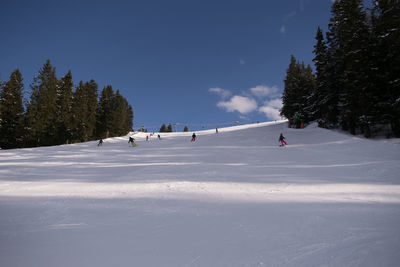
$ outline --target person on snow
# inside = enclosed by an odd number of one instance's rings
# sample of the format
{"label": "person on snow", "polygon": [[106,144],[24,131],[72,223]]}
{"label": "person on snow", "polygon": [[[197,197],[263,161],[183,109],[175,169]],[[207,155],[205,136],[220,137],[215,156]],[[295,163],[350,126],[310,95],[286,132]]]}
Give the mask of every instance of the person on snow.
{"label": "person on snow", "polygon": [[103,142],[103,140],[101,138],[98,143],[98,146],[102,146]]}
{"label": "person on snow", "polygon": [[216,130],[216,134],[218,134],[219,133],[218,128],[217,126]]}
{"label": "person on snow", "polygon": [[158,136],[158,140],[161,140],[161,137],[159,133]]}
{"label": "person on snow", "polygon": [[149,137],[149,135],[146,136],[146,141],[148,141]]}
{"label": "person on snow", "polygon": [[279,137],[279,140],[281,143],[280,147],[281,146],[287,145],[287,141],[286,143],[285,138],[282,133],[281,133]]}
{"label": "person on snow", "polygon": [[192,136],[191,142],[194,142],[196,139],[196,135],[194,132]]}
{"label": "person on snow", "polygon": [[129,139],[128,143],[131,144],[132,147],[135,147],[136,145],[134,141],[135,139],[133,137],[129,137]]}

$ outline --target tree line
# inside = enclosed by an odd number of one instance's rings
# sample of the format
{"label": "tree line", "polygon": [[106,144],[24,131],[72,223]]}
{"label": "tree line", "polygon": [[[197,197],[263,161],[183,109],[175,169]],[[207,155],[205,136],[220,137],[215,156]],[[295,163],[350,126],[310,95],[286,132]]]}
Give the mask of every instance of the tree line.
{"label": "tree line", "polygon": [[[172,126],[170,123],[167,127],[165,124],[161,124],[163,125],[161,126],[159,132],[164,133],[173,132]],[[183,130],[183,132],[187,132],[189,131],[188,126],[185,126]]]}
{"label": "tree line", "polygon": [[100,99],[98,93],[98,85],[93,79],[88,82],[81,81],[74,87],[71,70],[58,80],[55,69],[48,59],[33,80],[29,99],[24,99],[24,86],[21,72],[17,68],[11,75],[7,82],[0,82],[0,148],[6,149],[15,148],[45,146],[82,142],[103,138],[125,135],[132,130],[133,122],[133,109],[117,89],[115,93],[111,85],[105,86],[101,92]]}
{"label": "tree line", "polygon": [[366,10],[362,0],[338,0],[333,3],[331,10],[331,17],[326,34],[318,27],[316,35],[316,43],[314,47],[314,54],[315,74],[312,70],[310,65],[306,66],[298,61],[292,56],[286,75],[284,92],[282,97],[283,103],[281,114],[289,119],[290,124],[306,123],[318,120],[319,126],[327,128],[340,128],[353,134],[363,134],[368,137],[383,133],[389,136],[400,137],[400,0],[375,0],[372,8]]}

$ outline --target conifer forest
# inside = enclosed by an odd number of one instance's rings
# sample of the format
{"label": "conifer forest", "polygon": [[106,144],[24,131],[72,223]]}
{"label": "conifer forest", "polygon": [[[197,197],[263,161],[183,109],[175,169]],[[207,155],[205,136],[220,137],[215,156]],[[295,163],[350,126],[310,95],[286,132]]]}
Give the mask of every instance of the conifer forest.
{"label": "conifer forest", "polygon": [[299,127],[312,121],[318,121],[319,126],[327,128],[338,128],[353,134],[362,134],[366,137],[373,137],[379,135],[400,137],[400,2],[396,0],[384,0],[374,1],[372,8],[364,8],[362,0],[343,0],[334,2],[331,9],[331,17],[326,34],[318,27],[314,49],[315,73],[310,66],[306,66],[292,55],[284,82],[285,86],[282,98],[283,102],[282,115],[289,119],[290,126]]}
{"label": "conifer forest", "polygon": [[55,69],[48,59],[31,83],[29,99],[24,98],[24,86],[21,72],[17,69],[11,73],[9,80],[1,83],[0,102],[0,147],[4,149],[28,147],[47,146],[81,142],[110,137],[124,135],[131,131],[133,126],[133,109],[117,89],[115,93],[111,85],[105,86],[99,96],[97,83],[93,80],[86,82],[81,81],[74,86],[71,70],[58,80]]}

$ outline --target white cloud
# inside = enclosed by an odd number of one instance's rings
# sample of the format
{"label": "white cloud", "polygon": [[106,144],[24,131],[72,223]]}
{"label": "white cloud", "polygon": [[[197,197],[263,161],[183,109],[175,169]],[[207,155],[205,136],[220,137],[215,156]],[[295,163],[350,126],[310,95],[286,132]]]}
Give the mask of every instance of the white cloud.
{"label": "white cloud", "polygon": [[251,112],[257,109],[258,106],[256,101],[253,99],[247,97],[235,95],[228,101],[221,101],[216,105],[221,108],[225,108],[228,112],[232,112],[237,111],[241,113],[242,114],[246,114]]}
{"label": "white cloud", "polygon": [[240,60],[240,64],[243,65],[246,63],[245,60],[241,59]]}
{"label": "white cloud", "polygon": [[209,88],[209,92],[215,93],[219,95],[224,99],[230,96],[231,94],[232,93],[228,90],[217,87],[213,88]]}
{"label": "white cloud", "polygon": [[285,25],[282,25],[280,29],[280,31],[282,34],[286,33],[286,29]]}
{"label": "white cloud", "polygon": [[255,87],[250,89],[250,92],[255,96],[260,98],[275,94],[278,92],[278,88],[275,86],[270,87],[265,85],[259,85]]}
{"label": "white cloud", "polygon": [[278,99],[271,100],[266,102],[265,104],[274,108],[280,109],[280,107],[281,109],[283,105],[282,103],[282,99],[278,98]]}
{"label": "white cloud", "polygon": [[258,110],[266,115],[266,117],[272,120],[277,120],[282,119],[284,118],[280,116],[280,110],[282,106],[282,100],[280,99],[276,99],[269,101],[265,102],[264,106],[260,107]]}

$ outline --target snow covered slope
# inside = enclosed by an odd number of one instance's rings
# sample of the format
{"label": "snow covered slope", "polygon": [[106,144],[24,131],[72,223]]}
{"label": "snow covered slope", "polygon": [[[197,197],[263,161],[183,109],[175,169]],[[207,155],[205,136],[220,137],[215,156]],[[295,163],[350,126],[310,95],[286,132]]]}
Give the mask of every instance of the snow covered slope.
{"label": "snow covered slope", "polygon": [[[134,148],[128,145],[128,137],[106,139],[100,148],[96,142],[52,147],[0,151],[0,265],[9,267],[96,266],[400,266],[400,145],[388,140],[368,140],[311,126],[305,129],[288,129],[284,122],[237,126],[219,129],[219,135],[214,130],[197,132],[197,142],[190,142],[192,132],[161,134],[162,140],[158,141],[156,135],[145,141],[146,133],[134,134],[138,146]],[[278,147],[278,137],[281,132],[286,136],[289,146]]]}

